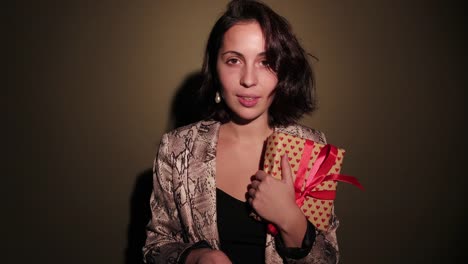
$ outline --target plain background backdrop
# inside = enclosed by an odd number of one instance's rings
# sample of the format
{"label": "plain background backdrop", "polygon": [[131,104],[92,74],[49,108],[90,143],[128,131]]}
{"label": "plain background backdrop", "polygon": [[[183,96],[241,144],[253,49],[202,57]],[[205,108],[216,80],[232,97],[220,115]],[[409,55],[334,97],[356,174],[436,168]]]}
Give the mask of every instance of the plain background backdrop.
{"label": "plain background backdrop", "polygon": [[[210,29],[225,7],[226,1],[193,1],[40,1],[18,2],[6,8],[8,33],[5,50],[7,62],[6,96],[1,98],[7,122],[1,129],[6,147],[2,183],[3,208],[2,219],[2,239],[5,263],[136,263],[142,223],[145,219],[146,200],[151,183],[150,169],[161,135],[177,124],[175,108],[190,112],[183,104],[174,105],[176,95],[195,82],[192,76],[200,69],[205,44]],[[463,9],[453,1],[290,1],[270,0],[265,2],[289,20],[305,49],[319,58],[315,66],[320,109],[314,115],[305,117],[300,123],[325,131],[329,142],[347,149],[343,173],[358,177],[366,189],[365,193],[347,184],[340,184],[336,204],[336,212],[342,223],[338,231],[343,263],[449,263],[464,255],[460,244],[466,236],[466,199],[463,195],[466,174],[464,165],[466,148],[465,129],[466,48]]]}

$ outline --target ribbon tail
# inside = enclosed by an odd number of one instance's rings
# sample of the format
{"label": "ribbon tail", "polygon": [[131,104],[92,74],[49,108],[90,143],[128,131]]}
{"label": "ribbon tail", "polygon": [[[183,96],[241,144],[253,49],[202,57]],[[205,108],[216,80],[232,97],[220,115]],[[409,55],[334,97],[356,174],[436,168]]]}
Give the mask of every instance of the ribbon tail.
{"label": "ribbon tail", "polygon": [[328,175],[325,180],[331,180],[344,182],[349,183],[359,188],[363,191],[365,190],[363,186],[360,183],[355,177],[339,174],[330,174],[332,175]]}
{"label": "ribbon tail", "polygon": [[336,197],[336,191],[334,190],[324,190],[320,191],[314,191],[307,194],[309,196],[317,199],[324,200],[334,200]]}

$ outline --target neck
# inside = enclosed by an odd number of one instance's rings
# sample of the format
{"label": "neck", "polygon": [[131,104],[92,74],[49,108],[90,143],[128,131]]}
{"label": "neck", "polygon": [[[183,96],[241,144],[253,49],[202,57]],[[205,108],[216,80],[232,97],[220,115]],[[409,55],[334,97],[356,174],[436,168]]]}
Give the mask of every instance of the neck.
{"label": "neck", "polygon": [[260,119],[260,118],[247,123],[241,124],[231,121],[223,125],[225,129],[226,134],[233,138],[237,140],[245,141],[256,140],[265,140],[273,131],[273,129],[269,127],[267,119]]}

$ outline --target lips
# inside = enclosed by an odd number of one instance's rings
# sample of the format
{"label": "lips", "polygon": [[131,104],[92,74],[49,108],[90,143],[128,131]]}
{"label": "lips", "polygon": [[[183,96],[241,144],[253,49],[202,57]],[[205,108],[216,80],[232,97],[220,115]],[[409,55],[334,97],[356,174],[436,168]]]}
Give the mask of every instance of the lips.
{"label": "lips", "polygon": [[238,96],[239,103],[245,107],[254,107],[258,102],[260,98],[261,97],[255,96],[245,95],[238,95],[237,98]]}

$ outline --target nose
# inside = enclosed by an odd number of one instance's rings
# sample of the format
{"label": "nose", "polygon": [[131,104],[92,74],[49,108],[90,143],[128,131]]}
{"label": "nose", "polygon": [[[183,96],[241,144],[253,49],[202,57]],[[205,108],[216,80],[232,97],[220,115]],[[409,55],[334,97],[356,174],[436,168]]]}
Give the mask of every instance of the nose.
{"label": "nose", "polygon": [[246,65],[248,66],[244,67],[240,81],[240,84],[246,88],[249,88],[256,85],[258,81],[258,78],[255,66]]}

